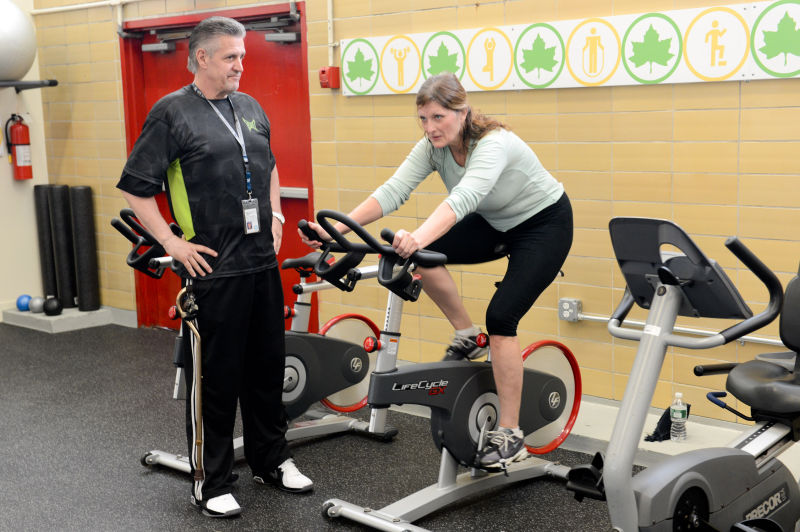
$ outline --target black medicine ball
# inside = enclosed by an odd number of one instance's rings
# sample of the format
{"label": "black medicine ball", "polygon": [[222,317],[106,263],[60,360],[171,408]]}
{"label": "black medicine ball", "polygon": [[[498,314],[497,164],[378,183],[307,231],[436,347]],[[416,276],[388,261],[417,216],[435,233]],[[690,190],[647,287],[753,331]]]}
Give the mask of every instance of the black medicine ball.
{"label": "black medicine ball", "polygon": [[58,299],[52,297],[45,300],[43,307],[44,313],[49,316],[55,316],[60,314],[63,309],[62,305]]}

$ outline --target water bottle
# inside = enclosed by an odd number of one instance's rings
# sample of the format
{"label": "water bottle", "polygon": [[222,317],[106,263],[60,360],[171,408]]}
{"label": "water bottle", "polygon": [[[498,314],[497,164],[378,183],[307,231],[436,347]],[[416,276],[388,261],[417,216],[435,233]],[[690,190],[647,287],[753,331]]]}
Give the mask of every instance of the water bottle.
{"label": "water bottle", "polygon": [[682,441],[686,439],[686,422],[688,415],[687,406],[682,400],[682,392],[676,392],[674,399],[670,407],[670,417],[671,421],[670,438],[673,441]]}

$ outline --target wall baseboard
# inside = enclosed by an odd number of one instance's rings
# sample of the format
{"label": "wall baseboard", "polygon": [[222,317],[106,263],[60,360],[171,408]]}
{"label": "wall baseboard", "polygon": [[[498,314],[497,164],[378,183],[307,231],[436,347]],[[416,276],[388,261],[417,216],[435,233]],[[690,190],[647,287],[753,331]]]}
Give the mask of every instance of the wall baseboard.
{"label": "wall baseboard", "polygon": [[20,311],[15,308],[3,310],[0,320],[5,323],[51,333],[56,333],[111,324],[135,328],[138,324],[136,312],[110,307],[103,307],[94,311],[80,311],[76,308],[65,309],[58,316],[49,316],[42,313],[32,313],[28,311]]}

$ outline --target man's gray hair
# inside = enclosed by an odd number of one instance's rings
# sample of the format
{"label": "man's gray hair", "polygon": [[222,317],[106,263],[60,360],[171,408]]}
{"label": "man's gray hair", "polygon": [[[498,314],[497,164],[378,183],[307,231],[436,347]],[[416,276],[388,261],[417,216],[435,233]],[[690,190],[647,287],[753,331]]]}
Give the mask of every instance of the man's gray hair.
{"label": "man's gray hair", "polygon": [[208,46],[209,41],[221,36],[231,36],[241,38],[245,38],[246,28],[239,22],[230,18],[218,16],[214,16],[203,20],[193,29],[189,39],[189,52],[187,68],[192,74],[196,73],[199,65],[196,56],[197,50],[203,48],[212,56],[217,50]]}

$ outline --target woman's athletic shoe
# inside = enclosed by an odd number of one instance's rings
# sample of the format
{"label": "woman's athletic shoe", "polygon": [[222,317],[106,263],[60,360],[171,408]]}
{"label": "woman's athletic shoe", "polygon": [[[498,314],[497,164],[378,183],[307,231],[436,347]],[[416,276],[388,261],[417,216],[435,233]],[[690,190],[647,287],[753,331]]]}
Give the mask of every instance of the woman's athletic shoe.
{"label": "woman's athletic shoe", "polygon": [[487,335],[482,332],[474,336],[467,336],[455,335],[450,345],[446,350],[446,354],[442,361],[451,361],[467,359],[472,360],[480,357],[486,354],[489,344]]}
{"label": "woman's athletic shoe", "polygon": [[240,514],[242,510],[234,497],[230,494],[226,494],[220,496],[214,497],[206,501],[197,501],[192,495],[191,500],[192,504],[201,508],[204,515],[214,518],[226,518],[236,516]]}
{"label": "woman's athletic shoe", "polygon": [[313,487],[313,482],[307,477],[299,472],[293,459],[289,458],[282,463],[274,470],[264,475],[254,475],[254,480],[261,484],[271,483],[283,490],[290,492],[299,493],[311,491]]}
{"label": "woman's athletic shoe", "polygon": [[524,435],[520,429],[511,429],[505,428],[500,430],[487,432],[487,437],[488,441],[482,450],[478,452],[478,463],[481,468],[488,470],[505,470],[510,463],[523,460],[528,457],[528,453],[524,441]]}

